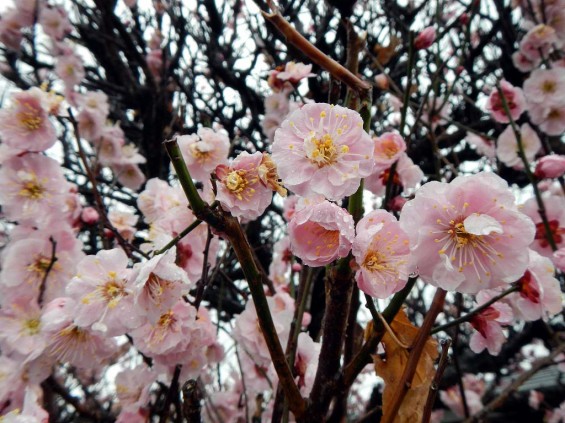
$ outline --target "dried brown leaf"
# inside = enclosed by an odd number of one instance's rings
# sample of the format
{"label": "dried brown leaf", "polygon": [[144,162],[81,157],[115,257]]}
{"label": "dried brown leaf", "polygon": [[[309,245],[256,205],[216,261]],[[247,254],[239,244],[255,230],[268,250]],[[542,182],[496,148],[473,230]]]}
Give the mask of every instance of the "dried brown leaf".
{"label": "dried brown leaf", "polygon": [[[435,373],[434,362],[438,355],[437,342],[430,337],[426,342],[418,363],[411,385],[399,409],[394,421],[396,423],[409,423],[421,421],[430,385]],[[382,340],[385,352],[384,357],[373,356],[377,375],[383,378],[385,385],[383,395],[383,420],[386,420],[387,408],[390,404],[401,380],[409,358],[409,351],[397,343],[387,331]],[[399,341],[406,345],[412,345],[419,330],[408,319],[403,309],[397,315],[391,325],[392,330]]]}
{"label": "dried brown leaf", "polygon": [[392,58],[396,53],[396,48],[401,44],[401,40],[397,37],[391,36],[390,42],[386,45],[376,44],[373,48],[373,52],[375,53],[377,61],[382,65],[386,65]]}

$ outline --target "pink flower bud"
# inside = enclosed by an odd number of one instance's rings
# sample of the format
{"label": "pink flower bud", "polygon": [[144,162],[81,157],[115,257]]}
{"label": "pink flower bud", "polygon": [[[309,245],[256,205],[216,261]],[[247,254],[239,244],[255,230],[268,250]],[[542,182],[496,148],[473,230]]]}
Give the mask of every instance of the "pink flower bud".
{"label": "pink flower bud", "polygon": [[295,272],[300,272],[302,268],[302,265],[299,263],[294,263],[292,266],[292,271]]}
{"label": "pink flower bud", "polygon": [[381,90],[385,91],[389,89],[389,81],[386,75],[381,73],[381,74],[376,75],[374,79],[375,81],[376,86]]}
{"label": "pink flower bud", "polygon": [[436,30],[432,27],[427,27],[419,33],[414,42],[414,46],[417,50],[426,49],[432,45],[436,38]]}
{"label": "pink flower bud", "polygon": [[467,25],[469,23],[470,19],[469,15],[467,13],[464,13],[459,17],[459,21],[461,25]]}
{"label": "pink flower bud", "polygon": [[561,155],[548,155],[541,158],[538,162],[535,169],[535,174],[539,179],[548,178],[557,178],[565,174],[565,156]]}
{"label": "pink flower bud", "polygon": [[86,207],[82,210],[81,215],[81,220],[85,223],[91,225],[96,223],[99,219],[99,213],[92,207]]}
{"label": "pink flower bud", "polygon": [[407,201],[404,197],[400,196],[397,196],[390,200],[389,205],[390,209],[393,211],[400,212]]}

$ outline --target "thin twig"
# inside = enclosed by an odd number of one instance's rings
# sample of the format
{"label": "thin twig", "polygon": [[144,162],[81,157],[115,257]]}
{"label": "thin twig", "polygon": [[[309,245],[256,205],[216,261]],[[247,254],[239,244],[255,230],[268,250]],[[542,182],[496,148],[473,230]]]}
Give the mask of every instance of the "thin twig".
{"label": "thin twig", "polygon": [[439,388],[439,384],[449,361],[448,353],[451,343],[451,339],[441,341],[442,350],[439,361],[437,370],[433,380],[431,384],[424,411],[422,419],[422,423],[429,423],[431,416],[432,410]]}
{"label": "thin twig", "polygon": [[364,98],[371,89],[371,85],[363,81],[349,70],[325,54],[313,45],[285,20],[277,8],[273,5],[272,1],[268,1],[273,13],[268,13],[262,12],[264,17],[280,31],[290,44],[294,46],[314,62],[329,72],[334,78],[343,82],[353,90],[359,93],[360,97]]}
{"label": "thin twig", "polygon": [[470,312],[465,315],[451,321],[442,325],[432,329],[431,334],[435,334],[441,331],[445,331],[452,327],[468,321],[481,312],[489,307],[496,302],[510,294],[519,290],[519,285],[515,285],[510,288],[504,291],[483,304],[482,304]]}
{"label": "thin twig", "polygon": [[153,252],[154,256],[162,254],[174,246],[183,238],[191,232],[203,222],[197,218],[195,221],[182,231],[163,247],[160,249]]}
{"label": "thin twig", "polygon": [[55,239],[50,235],[49,240],[52,246],[51,251],[51,256],[50,261],[46,269],[39,288],[38,303],[40,307],[42,306],[44,294],[46,289],[46,285],[48,277],[55,264],[58,259],[56,255],[56,249],[57,243]]}

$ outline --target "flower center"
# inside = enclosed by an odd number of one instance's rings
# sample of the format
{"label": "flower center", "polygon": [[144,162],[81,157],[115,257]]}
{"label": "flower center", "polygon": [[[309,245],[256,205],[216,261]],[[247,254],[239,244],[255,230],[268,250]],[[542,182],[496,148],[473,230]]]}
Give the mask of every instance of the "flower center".
{"label": "flower center", "polygon": [[23,330],[28,336],[32,336],[38,334],[40,330],[40,320],[35,318],[31,319],[29,319],[24,321]]}
{"label": "flower center", "polygon": [[490,306],[484,310],[480,313],[472,318],[470,321],[471,326],[481,334],[485,339],[487,336],[487,329],[488,321],[493,321],[500,317],[500,312],[492,306]]}
{"label": "flower center", "polygon": [[397,154],[399,150],[397,144],[392,140],[386,140],[382,142],[382,150],[383,152],[389,159],[393,157]]}
{"label": "flower center", "polygon": [[[324,134],[321,138],[317,138],[313,135],[309,138],[305,140],[305,149],[307,156],[313,164],[316,164],[319,168],[334,164],[337,160],[339,156],[338,148],[335,146],[333,138],[330,134]],[[346,153],[350,149],[345,145],[340,148],[341,153]]]}
{"label": "flower center", "polygon": [[212,152],[208,145],[206,143],[200,142],[196,142],[192,144],[191,143],[190,148],[191,152],[194,158],[201,162],[205,161],[210,157]]}
{"label": "flower center", "polygon": [[23,111],[18,114],[18,120],[22,127],[23,127],[29,131],[33,131],[38,130],[41,126],[43,122],[43,118],[36,113],[38,112],[30,107],[31,111]]}
{"label": "flower center", "polygon": [[241,194],[245,189],[249,183],[245,177],[245,170],[234,170],[229,173],[226,178],[224,183],[227,189],[233,193],[239,200],[243,199]]}
{"label": "flower center", "polygon": [[381,253],[372,251],[367,254],[363,262],[362,266],[366,268],[371,271],[382,271],[388,268],[384,261],[385,256]]}
{"label": "flower center", "polygon": [[533,282],[533,277],[530,271],[526,270],[525,274],[517,282],[519,289],[520,295],[535,304],[540,303],[540,292]]}
{"label": "flower center", "polygon": [[161,315],[158,321],[158,326],[162,327],[163,328],[167,328],[171,326],[174,322],[175,321],[173,312],[171,310]]}
{"label": "flower center", "polygon": [[45,189],[34,177],[33,179],[24,183],[22,188],[19,193],[20,196],[29,198],[30,199],[35,200],[43,198]]}
{"label": "flower center", "polygon": [[448,231],[452,236],[456,244],[456,248],[461,248],[465,246],[470,243],[473,247],[477,245],[477,241],[480,240],[480,236],[473,235],[468,233],[465,229],[464,224],[461,222],[455,224],[452,220],[453,227]]}
{"label": "flower center", "polygon": [[46,257],[42,255],[37,255],[32,263],[27,266],[27,270],[38,274],[39,275],[43,276],[49,268],[49,267],[51,263],[51,259]]}
{"label": "flower center", "polygon": [[106,283],[102,288],[102,296],[107,303],[108,301],[108,306],[112,308],[116,306],[122,297],[124,297],[126,294],[123,284],[122,284],[115,280],[111,280]]}
{"label": "flower center", "polygon": [[558,109],[550,109],[552,110],[548,113],[547,118],[548,120],[559,119],[561,118],[561,111]]}
{"label": "flower center", "polygon": [[[468,232],[464,225],[465,216],[459,216],[446,222],[441,219],[437,219],[438,231],[430,231],[441,235],[442,236],[433,240],[443,246],[438,249],[438,254],[447,256],[454,266],[459,272],[463,272],[466,267],[473,269],[476,273],[480,282],[483,282],[483,275],[490,279],[491,274],[489,267],[497,262],[498,259],[504,260],[504,255],[495,249],[495,243],[499,240],[496,234],[492,235],[476,235]],[[471,205],[468,203],[464,203],[464,210]],[[446,206],[446,210],[452,210],[452,208]]]}
{"label": "flower center", "polygon": [[556,90],[556,85],[554,81],[546,80],[545,82],[544,80],[542,87],[542,91],[547,94],[550,94],[555,92]]}

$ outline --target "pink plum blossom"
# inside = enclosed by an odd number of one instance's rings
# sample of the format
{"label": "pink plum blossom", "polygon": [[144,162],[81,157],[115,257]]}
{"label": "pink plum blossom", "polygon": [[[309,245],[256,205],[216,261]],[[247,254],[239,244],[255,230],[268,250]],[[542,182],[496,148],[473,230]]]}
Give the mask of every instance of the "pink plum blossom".
{"label": "pink plum blossom", "polygon": [[465,137],[466,142],[472,146],[474,146],[477,152],[478,153],[490,159],[492,159],[496,156],[494,142],[487,138],[468,132],[466,138]]}
{"label": "pink plum blossom", "polygon": [[[398,160],[395,172],[392,176],[392,183],[406,190],[413,189],[420,183],[424,176],[422,171],[419,166],[415,165],[406,153],[402,153]],[[381,196],[385,194],[387,183],[390,177],[391,167],[386,165],[382,166],[377,164],[374,169],[372,174],[365,179],[364,183],[364,187],[376,195]]]}
{"label": "pink plum blossom", "polygon": [[315,76],[315,74],[311,72],[312,68],[312,65],[307,65],[303,63],[291,61],[286,63],[283,71],[276,74],[277,79],[284,81],[287,81],[293,84],[296,84],[303,79]]}
{"label": "pink plum blossom", "polygon": [[70,282],[66,289],[66,294],[75,300],[78,304],[74,319],[75,323],[82,327],[90,327],[105,333],[109,336],[121,335],[140,324],[140,320],[136,314],[131,312],[133,305],[133,296],[129,279],[130,271],[127,267],[128,263],[128,258],[121,248],[99,251],[95,256],[91,255],[84,258],[77,264],[77,274]]}
{"label": "pink plum blossom", "polygon": [[186,272],[175,264],[175,249],[173,248],[165,253],[152,258],[147,262],[138,264],[134,268],[134,273],[131,277],[134,282],[133,287],[135,306],[139,314],[146,316],[152,325],[154,323],[186,294],[192,285],[187,276]]}
{"label": "pink plum blossom", "polygon": [[313,267],[325,266],[338,258],[347,256],[351,248],[355,233],[353,219],[346,210],[327,200],[309,207],[305,208],[295,213],[290,222],[288,228],[292,252],[306,264]]}
{"label": "pink plum blossom", "polygon": [[544,399],[544,395],[542,392],[535,390],[531,390],[528,398],[528,402],[529,406],[536,410],[538,410],[540,406]]}
{"label": "pink plum blossom", "polygon": [[[94,110],[89,108],[85,108],[77,115],[77,120],[79,132],[82,138],[94,143],[102,136],[107,116],[99,110]],[[102,158],[106,152],[107,151],[102,151]]]}
{"label": "pink plum blossom", "polygon": [[77,55],[73,53],[59,56],[55,68],[55,72],[68,88],[71,88],[81,82],[85,75],[85,71],[83,65],[84,61]]}
{"label": "pink plum blossom", "polygon": [[414,41],[414,48],[418,50],[425,49],[429,48],[432,45],[436,38],[436,29],[430,26],[422,30],[416,37]]}
{"label": "pink plum blossom", "polygon": [[[187,273],[189,280],[196,281],[202,276],[204,257],[208,235],[208,228],[206,224],[202,223],[179,241],[176,247],[176,264]],[[151,249],[155,250],[163,247],[184,230],[189,225],[195,222],[196,218],[186,205],[180,205],[166,211],[155,221],[151,225],[148,239],[151,244]],[[208,247],[208,264],[213,267],[216,262],[216,256],[219,246],[217,238],[213,236]]]}
{"label": "pink plum blossom", "polygon": [[[511,307],[508,304],[497,302],[483,310],[478,314],[472,317],[470,321],[471,326],[477,331],[472,334],[469,343],[470,350],[478,354],[486,348],[491,355],[498,355],[505,340],[506,339],[502,329],[502,324],[508,324],[512,322],[514,317]],[[486,290],[480,292],[477,296],[477,305],[483,304],[490,300],[496,293],[495,291]]]}
{"label": "pink plum blossom", "polygon": [[[437,98],[432,92],[428,97],[424,110],[421,117],[422,121],[428,123],[432,129],[439,125],[445,125],[448,121],[446,120],[450,118],[452,106],[450,102],[446,100],[441,98]],[[402,104],[401,102],[399,106]]]}
{"label": "pink plum blossom", "polygon": [[31,299],[24,297],[18,297],[9,304],[4,303],[0,312],[0,324],[2,328],[0,335],[0,343],[3,352],[8,354],[17,353],[22,355],[29,359],[33,359],[39,356],[45,349],[47,344],[47,340],[41,326],[41,311],[36,299]]}
{"label": "pink plum blossom", "polygon": [[300,197],[296,196],[288,196],[287,198],[286,196],[283,206],[283,216],[287,222],[291,220],[296,210],[297,202],[299,201]]}
{"label": "pink plum blossom", "polygon": [[547,423],[565,423],[565,401],[560,404],[560,406],[548,412],[546,417],[547,419]]}
{"label": "pink plum blossom", "polygon": [[83,257],[83,252],[66,249],[63,243],[57,242],[57,237],[53,237],[56,242],[55,259],[52,263],[53,244],[50,240],[51,234],[35,233],[30,233],[27,238],[12,241],[7,248],[3,260],[3,267],[0,276],[0,284],[7,292],[3,292],[2,305],[7,306],[4,301],[10,301],[9,297],[15,293],[19,296],[24,296],[29,299],[37,299],[42,285],[44,291],[43,295],[46,302],[64,294],[65,286],[72,277],[75,270],[75,261]]}
{"label": "pink plum blossom", "polygon": [[273,282],[276,287],[280,286],[285,287],[289,281],[289,270],[292,260],[292,253],[290,247],[290,240],[288,236],[285,236],[274,244],[273,249],[273,258],[269,268],[269,277]]}
{"label": "pink plum blossom", "polygon": [[[523,169],[524,165],[519,155],[519,149],[517,140],[515,134],[511,125],[508,125],[504,131],[500,135],[497,142],[496,154],[500,161],[509,167],[514,167],[519,169]],[[531,127],[529,124],[525,123],[519,128],[520,138],[525,155],[528,162],[532,162],[541,148],[541,142],[536,132]]]}
{"label": "pink plum blossom", "polygon": [[18,51],[23,37],[22,29],[33,24],[33,13],[22,13],[21,10],[9,9],[4,12],[0,18],[0,42],[5,45],[8,49]]}
{"label": "pink plum blossom", "polygon": [[144,190],[138,195],[137,204],[143,215],[144,219],[147,223],[151,223],[155,221],[169,210],[177,206],[186,204],[187,202],[183,194],[176,188],[172,187],[166,182],[156,178],[152,178],[147,183]]}
{"label": "pink plum blossom", "polygon": [[206,351],[208,347],[215,343],[215,330],[204,308],[197,313],[194,307],[181,299],[171,308],[161,315],[155,323],[150,322],[133,331],[132,336],[137,347],[146,354],[154,358],[159,369],[171,374],[176,364],[182,364],[183,368],[180,376],[185,379],[198,377],[203,367],[207,362]]}
{"label": "pink plum blossom", "polygon": [[0,170],[0,184],[3,188],[0,192],[0,204],[7,218],[20,220],[31,219],[38,221],[46,218],[59,207],[60,203],[65,201],[65,197],[68,192],[68,184],[63,175],[61,167],[54,159],[38,154],[27,154],[20,157],[14,157],[5,162]]}
{"label": "pink plum blossom", "polygon": [[137,164],[127,163],[125,164],[114,164],[112,167],[118,181],[121,185],[134,191],[138,191],[146,180],[145,175],[141,170]]}
{"label": "pink plum blossom", "polygon": [[[253,301],[248,301],[244,310],[236,319],[233,334],[234,338],[246,352],[243,356],[248,355],[256,365],[267,371],[272,361],[262,333],[259,327],[257,313]],[[276,331],[282,345],[286,345],[288,338],[290,329],[290,323],[292,320],[295,306],[294,301],[287,293],[280,292],[267,299],[271,311]]]}
{"label": "pink plum blossom", "polygon": [[294,363],[295,373],[297,380],[297,384],[303,396],[307,397],[310,393],[314,382],[320,352],[321,344],[314,342],[310,336],[306,332],[301,332],[298,337],[296,356]]}
{"label": "pink plum blossom", "polygon": [[563,100],[560,95],[565,89],[565,69],[555,68],[553,69],[537,69],[533,71],[528,79],[524,83],[524,92],[530,109],[533,107],[546,107],[550,105],[556,105],[563,104]]}
{"label": "pink plum blossom", "polygon": [[43,93],[39,90],[20,91],[12,95],[10,107],[0,110],[0,136],[4,144],[20,151],[40,152],[49,148],[55,144],[57,137],[56,131],[53,123],[49,120],[48,113],[44,106],[42,99]]}
{"label": "pink plum blossom", "polygon": [[149,402],[150,396],[150,388],[157,375],[149,368],[145,364],[141,364],[133,369],[125,369],[116,375],[115,383],[116,387],[116,393],[121,405],[130,407],[132,406],[145,406]]}
{"label": "pink plum blossom", "polygon": [[223,165],[227,164],[227,159],[230,147],[230,141],[228,135],[225,131],[202,127],[198,129],[197,134],[185,135],[177,137],[177,140],[190,173],[193,178],[202,181],[208,180],[211,174],[218,165]]}
{"label": "pink plum blossom", "polygon": [[555,29],[548,25],[540,24],[531,28],[528,32],[522,39],[520,43],[520,52],[530,60],[533,61],[546,57],[553,50],[555,45],[559,46],[561,44],[556,34]]}
{"label": "pink plum blossom", "polygon": [[262,126],[263,132],[271,142],[273,141],[275,132],[290,111],[291,104],[289,100],[288,95],[284,92],[275,92],[265,98],[265,115],[262,122]]}
{"label": "pink plum blossom", "polygon": [[562,297],[559,282],[554,276],[555,269],[550,259],[541,256],[536,252],[530,249],[530,262],[525,273],[517,282],[519,288],[519,292],[511,294],[508,299],[514,310],[515,315],[519,318],[528,321],[537,320],[541,318],[546,319],[560,312],[563,307]]}
{"label": "pink plum blossom", "polygon": [[[509,82],[502,80],[500,83],[500,89],[503,95],[511,117],[514,121],[518,119],[522,113],[526,110],[526,101],[523,93],[521,89],[510,84]],[[510,120],[505,109],[501,93],[495,87],[488,98],[487,107],[495,121],[503,123],[508,123]]]}
{"label": "pink plum blossom", "polygon": [[548,135],[555,136],[561,135],[565,130],[565,103],[560,104],[551,104],[543,107],[541,106],[532,108],[529,111],[531,121],[539,127],[539,129]]}
{"label": "pink plum blossom", "polygon": [[514,197],[504,180],[492,173],[480,173],[475,175],[457,177],[451,183],[429,182],[418,190],[414,199],[407,202],[400,213],[400,227],[408,234],[412,255],[412,266],[424,281],[447,290],[470,293],[514,282],[522,276],[528,264],[529,257],[527,247],[533,239],[535,231],[532,221],[517,210]]}
{"label": "pink plum blossom", "polygon": [[[484,389],[478,390],[473,387],[473,382],[469,382],[475,379],[474,375],[466,374],[462,380],[464,389],[463,390],[465,396],[465,400],[470,414],[473,415],[477,413],[483,409],[481,398],[484,392]],[[461,391],[459,385],[454,385],[445,390],[440,391],[439,395],[442,402],[458,416],[463,417],[465,416],[464,407],[461,395]]]}
{"label": "pink plum blossom", "polygon": [[373,138],[374,142],[374,159],[377,166],[385,165],[389,166],[396,162],[406,150],[406,144],[403,138],[398,133],[392,132],[385,132],[381,136]]}
{"label": "pink plum blossom", "polygon": [[[565,198],[553,195],[544,195],[542,199],[545,208],[547,220],[551,237],[558,249],[565,247]],[[535,238],[530,248],[536,251],[543,256],[551,258],[553,253],[545,226],[539,212],[539,208],[535,198],[530,198],[523,206],[523,212],[531,218],[535,225],[536,229]]]}
{"label": "pink plum blossom", "polygon": [[540,179],[547,178],[559,178],[565,174],[565,155],[548,155],[541,158],[536,165],[535,171],[535,175]]}
{"label": "pink plum blossom", "polygon": [[530,72],[538,67],[542,59],[536,59],[532,60],[530,59],[520,51],[517,51],[512,54],[512,60],[515,67],[520,71],[524,73]]}
{"label": "pink plum blossom", "polygon": [[138,216],[134,215],[131,211],[113,209],[108,212],[108,218],[113,227],[117,230],[122,237],[127,240],[132,240],[134,235],[136,231],[136,225],[139,219]]}
{"label": "pink plum blossom", "polygon": [[230,211],[232,215],[251,220],[255,219],[260,216],[264,212],[271,202],[272,198],[272,190],[261,183],[259,172],[259,167],[262,163],[263,157],[262,153],[257,152],[252,154],[244,152],[237,156],[229,166],[219,165],[216,169],[216,174],[219,180],[218,186],[217,199],[225,210]]}
{"label": "pink plum blossom", "polygon": [[408,262],[410,251],[408,237],[400,227],[398,222],[394,216],[383,210],[377,210],[368,214],[358,222],[356,230],[357,234],[353,243],[352,252],[359,267],[355,277],[360,290],[376,298],[386,298],[403,288],[408,278]]}
{"label": "pink plum blossom", "polygon": [[115,342],[99,332],[77,325],[73,318],[77,305],[75,301],[70,298],[58,298],[47,304],[41,317],[41,323],[49,341],[46,353],[61,362],[70,364],[79,368],[94,368],[100,366],[100,360],[109,357],[115,350]]}
{"label": "pink plum blossom", "polygon": [[204,407],[205,412],[208,417],[208,421],[213,421],[217,419],[224,423],[236,423],[245,417],[245,411],[244,406],[240,403],[241,393],[233,391],[216,391],[207,396],[206,401],[209,402],[209,406]]}
{"label": "pink plum blossom", "polygon": [[284,184],[295,193],[302,196],[321,194],[330,200],[339,200],[354,193],[359,188],[360,180],[371,173],[374,164],[373,157],[374,144],[369,135],[364,131],[361,116],[356,112],[342,107],[321,103],[307,104],[290,115],[276,132],[272,147],[273,159],[277,165],[279,174]]}
{"label": "pink plum blossom", "polygon": [[63,39],[66,35],[72,31],[72,27],[66,12],[62,7],[55,6],[53,7],[42,7],[39,16],[39,22],[41,25],[45,34],[57,40]]}

